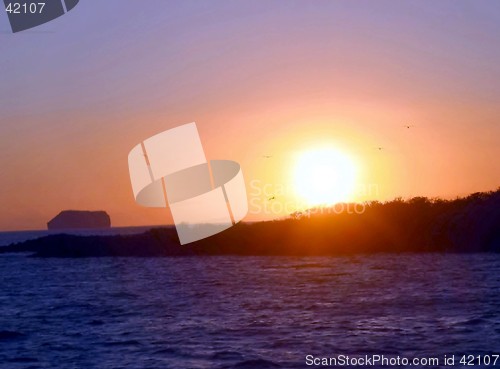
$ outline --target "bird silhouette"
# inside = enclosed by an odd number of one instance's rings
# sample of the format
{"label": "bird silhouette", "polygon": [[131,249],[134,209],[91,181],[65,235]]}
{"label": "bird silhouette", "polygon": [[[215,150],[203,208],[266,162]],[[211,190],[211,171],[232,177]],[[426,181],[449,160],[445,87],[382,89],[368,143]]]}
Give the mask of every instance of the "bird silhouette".
{"label": "bird silhouette", "polygon": [[407,128],[408,129],[415,127],[412,125],[404,125],[403,127]]}
{"label": "bird silhouette", "polygon": [[262,157],[268,159],[272,157],[271,155],[265,155]]}
{"label": "bird silhouette", "polygon": [[268,201],[274,200],[275,198],[275,196],[271,196],[273,197],[268,198]]}
{"label": "bird silhouette", "polygon": [[374,149],[381,151],[385,148],[382,147],[377,147]]}

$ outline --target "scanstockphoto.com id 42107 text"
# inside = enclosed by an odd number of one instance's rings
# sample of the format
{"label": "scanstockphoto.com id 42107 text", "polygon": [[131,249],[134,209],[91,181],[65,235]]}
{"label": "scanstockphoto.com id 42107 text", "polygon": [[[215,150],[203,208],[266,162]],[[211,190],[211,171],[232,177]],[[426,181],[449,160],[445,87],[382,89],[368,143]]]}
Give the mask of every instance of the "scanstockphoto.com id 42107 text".
{"label": "scanstockphoto.com id 42107 text", "polygon": [[482,354],[478,355],[472,354],[463,354],[459,355],[453,354],[438,356],[407,357],[398,355],[394,356],[379,354],[351,355],[345,354],[340,354],[328,356],[319,356],[308,354],[305,357],[305,362],[307,366],[314,367],[365,367],[392,366],[396,367],[407,366],[434,367],[438,366],[451,367],[475,366],[482,367],[496,367],[500,365],[500,353],[493,353],[489,354]]}

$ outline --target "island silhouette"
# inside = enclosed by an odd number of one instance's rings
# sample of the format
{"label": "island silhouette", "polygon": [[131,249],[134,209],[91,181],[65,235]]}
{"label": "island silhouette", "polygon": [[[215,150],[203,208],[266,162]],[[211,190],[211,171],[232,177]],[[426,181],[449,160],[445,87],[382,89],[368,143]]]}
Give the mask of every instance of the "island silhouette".
{"label": "island silhouette", "polygon": [[181,246],[174,227],[154,228],[144,233],[135,235],[95,236],[81,236],[65,234],[51,235],[0,248],[0,253],[15,252],[27,252],[36,257],[89,257],[122,256],[150,257],[208,255],[250,255],[317,256],[349,255],[358,253],[409,252],[438,252],[461,253],[500,252],[500,188],[495,191],[475,193],[465,197],[449,200],[418,197],[407,200],[399,198],[386,202],[373,201],[364,204],[364,211],[360,213],[335,212],[328,208],[315,209],[290,215],[287,219],[252,223],[240,223],[226,231],[196,242]]}
{"label": "island silhouette", "polygon": [[111,227],[111,220],[108,214],[104,211],[91,211],[69,210],[62,211],[47,223],[47,228],[50,230],[77,229],[86,229],[109,228]]}

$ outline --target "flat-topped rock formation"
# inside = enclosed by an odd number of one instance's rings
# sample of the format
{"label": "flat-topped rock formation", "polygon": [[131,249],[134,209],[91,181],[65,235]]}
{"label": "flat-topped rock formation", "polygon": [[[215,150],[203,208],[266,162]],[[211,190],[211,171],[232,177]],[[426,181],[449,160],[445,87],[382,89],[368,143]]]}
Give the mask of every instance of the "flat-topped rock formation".
{"label": "flat-topped rock formation", "polygon": [[111,221],[109,215],[104,211],[88,211],[66,210],[61,212],[46,224],[49,230],[78,229],[86,229],[107,228],[111,228]]}

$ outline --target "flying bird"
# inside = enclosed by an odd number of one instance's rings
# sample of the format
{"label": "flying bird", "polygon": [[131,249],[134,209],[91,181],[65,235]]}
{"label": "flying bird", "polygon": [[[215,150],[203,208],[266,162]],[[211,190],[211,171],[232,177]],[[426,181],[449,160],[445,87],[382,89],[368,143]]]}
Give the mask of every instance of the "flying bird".
{"label": "flying bird", "polygon": [[273,196],[269,198],[268,197],[268,201],[275,200],[275,196]]}
{"label": "flying bird", "polygon": [[407,128],[408,129],[415,127],[412,125],[404,125],[403,127]]}
{"label": "flying bird", "polygon": [[272,157],[271,155],[265,155],[262,157],[268,159]]}

